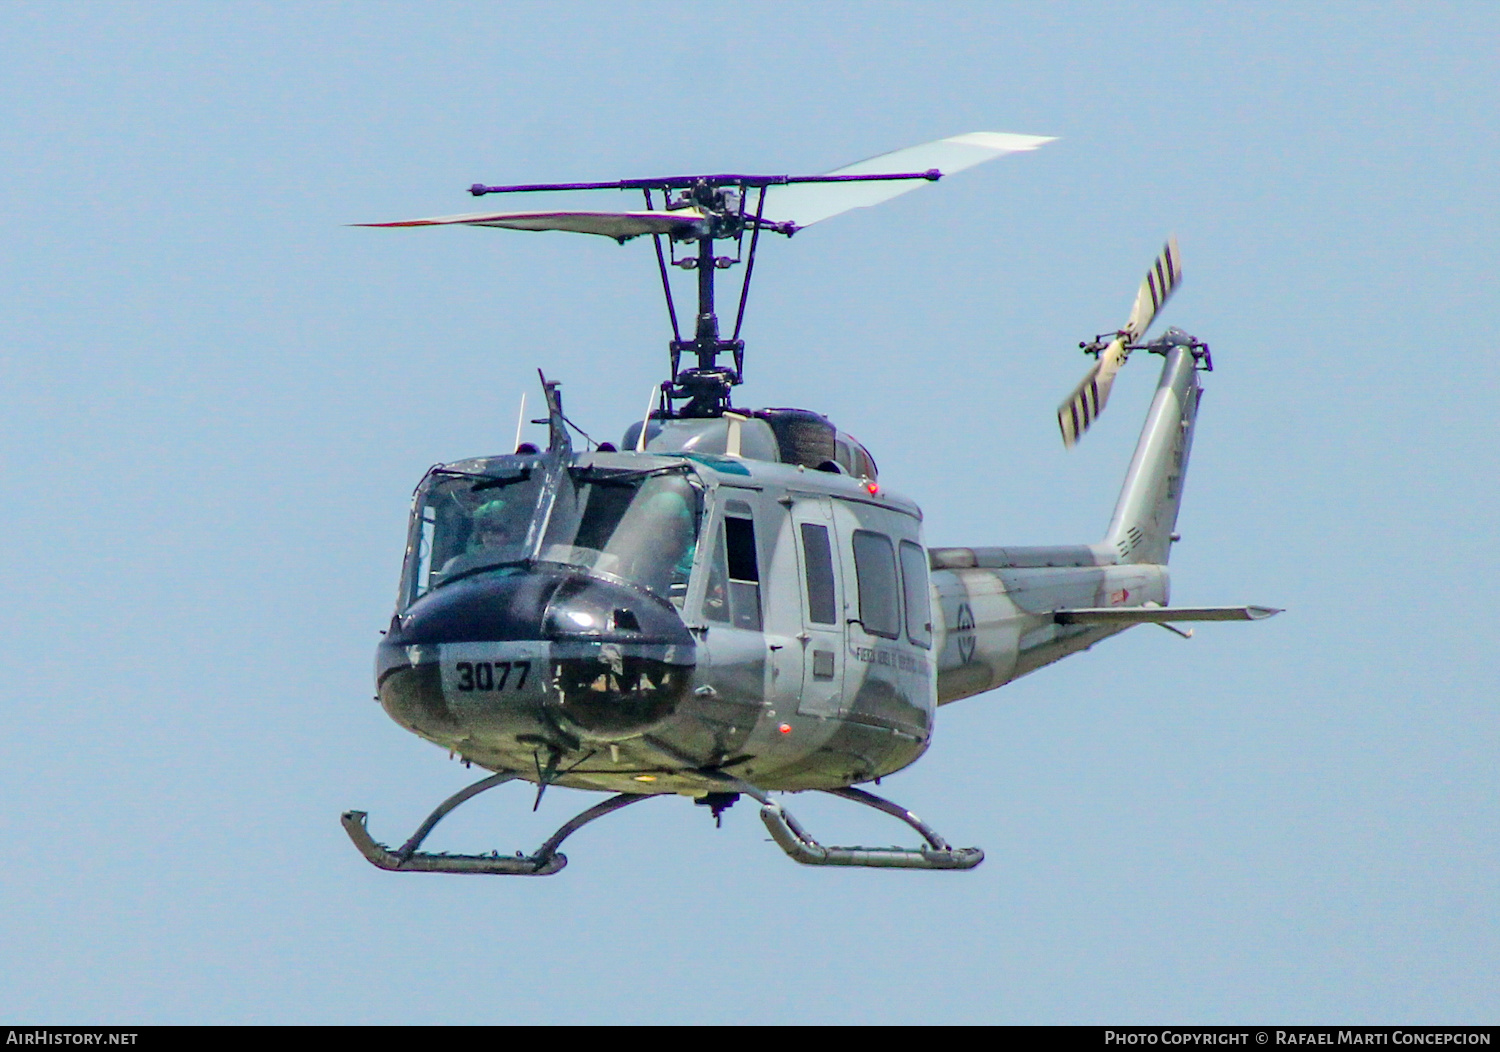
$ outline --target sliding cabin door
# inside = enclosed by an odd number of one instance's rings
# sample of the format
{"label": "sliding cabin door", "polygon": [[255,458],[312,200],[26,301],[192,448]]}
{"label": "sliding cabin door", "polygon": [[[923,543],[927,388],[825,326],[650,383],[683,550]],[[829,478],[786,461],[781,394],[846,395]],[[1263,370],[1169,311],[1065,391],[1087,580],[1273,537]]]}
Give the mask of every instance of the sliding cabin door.
{"label": "sliding cabin door", "polygon": [[800,714],[836,718],[844,707],[845,623],[840,551],[831,502],[828,497],[794,494],[792,509],[792,539],[797,558],[799,602],[802,624],[798,639],[802,654],[802,687],[798,710]]}

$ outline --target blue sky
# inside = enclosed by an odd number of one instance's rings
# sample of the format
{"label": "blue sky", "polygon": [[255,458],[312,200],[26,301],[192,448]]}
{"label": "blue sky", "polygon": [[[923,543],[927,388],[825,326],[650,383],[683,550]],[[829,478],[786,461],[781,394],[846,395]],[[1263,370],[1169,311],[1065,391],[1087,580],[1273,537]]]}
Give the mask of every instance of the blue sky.
{"label": "blue sky", "polygon": [[[1500,17],[1490,5],[998,4],[10,4],[0,7],[0,444],[7,579],[0,827],[11,850],[0,872],[0,1017],[11,1022],[1492,1022],[1500,1008],[1494,584],[1497,576],[1495,305]],[[579,833],[560,877],[514,881],[384,875],[358,857],[337,826],[341,809],[365,807],[378,837],[398,839],[469,774],[388,720],[371,700],[370,658],[393,601],[410,489],[431,462],[502,450],[538,365],[563,382],[570,415],[594,434],[623,431],[665,369],[667,332],[648,245],[484,230],[369,231],[344,225],[469,210],[469,183],[617,178],[696,170],[821,171],[894,148],[979,129],[1057,135],[1059,141],[769,245],[756,272],[743,403],[819,408],[873,449],[886,484],[920,501],[931,544],[1086,542],[1101,535],[1156,375],[1150,358],[1127,368],[1097,429],[1065,453],[1051,414],[1087,367],[1076,341],[1122,324],[1141,274],[1169,231],[1180,239],[1187,278],[1164,317],[1214,346],[1172,570],[1178,603],[1260,602],[1289,610],[1266,624],[1203,626],[1191,642],[1143,627],[1001,690],[942,709],[932,750],[883,789],[988,861],[972,874],[830,872],[795,867],[742,806],[719,829],[682,800],[641,805]],[[514,786],[474,802],[433,835],[438,849],[530,848],[587,798],[551,792],[536,816]],[[794,810],[826,840],[888,841],[896,830],[836,802],[797,797]]]}

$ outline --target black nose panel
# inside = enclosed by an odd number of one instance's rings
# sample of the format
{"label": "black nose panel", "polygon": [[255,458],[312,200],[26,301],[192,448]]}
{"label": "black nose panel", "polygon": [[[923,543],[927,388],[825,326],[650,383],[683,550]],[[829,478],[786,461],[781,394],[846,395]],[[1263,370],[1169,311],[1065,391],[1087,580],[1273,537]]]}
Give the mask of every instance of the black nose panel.
{"label": "black nose panel", "polygon": [[379,679],[379,699],[383,708],[399,725],[433,741],[451,740],[463,736],[464,728],[459,717],[452,712],[443,693],[439,666],[435,662],[420,665],[395,667]]}
{"label": "black nose panel", "polygon": [[439,587],[415,602],[395,621],[383,644],[387,646],[469,642],[540,640],[628,643],[692,647],[694,642],[674,608],[664,600],[635,587],[558,568],[544,567],[528,571],[510,570],[478,575]]}
{"label": "black nose panel", "polygon": [[[550,564],[529,569],[512,568],[456,581],[439,587],[412,604],[394,623],[382,642],[377,661],[382,702],[395,720],[432,740],[445,741],[472,732],[466,714],[475,701],[484,702],[484,719],[542,720],[581,740],[616,741],[643,734],[671,717],[687,695],[696,658],[696,643],[671,603],[640,588]],[[411,648],[443,644],[459,645],[462,655],[440,659],[490,670],[496,660],[507,666],[538,663],[527,691],[520,694],[521,678],[508,695],[501,689],[482,695],[461,684],[444,687],[437,649],[424,654]],[[461,645],[528,642],[524,663],[504,647],[475,657]]]}
{"label": "black nose panel", "polygon": [[439,587],[416,601],[393,624],[384,643],[397,646],[443,643],[531,640],[543,639],[543,616],[553,593],[563,579],[560,575],[505,571],[477,575]]}
{"label": "black nose panel", "polygon": [[552,594],[546,615],[543,638],[561,641],[594,641],[692,647],[694,642],[676,611],[669,603],[641,590],[598,578],[576,575],[561,582]]}

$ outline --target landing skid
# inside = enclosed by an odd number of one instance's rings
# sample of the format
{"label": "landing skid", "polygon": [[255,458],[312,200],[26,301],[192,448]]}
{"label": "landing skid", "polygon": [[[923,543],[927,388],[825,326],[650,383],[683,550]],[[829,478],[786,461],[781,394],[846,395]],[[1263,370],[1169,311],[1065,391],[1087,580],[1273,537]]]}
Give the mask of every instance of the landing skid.
{"label": "landing skid", "polygon": [[[423,853],[416,849],[441,819],[463,802],[484,791],[520,777],[516,772],[498,772],[459,791],[440,804],[401,847],[393,851],[373,840],[366,826],[367,812],[349,810],[340,817],[344,829],[360,852],[374,865],[388,871],[547,876],[567,866],[567,857],[556,850],[567,837],[589,822],[634,803],[652,798],[648,795],[622,793],[594,805],[567,822],[531,855],[464,855]],[[948,870],[971,870],[985,859],[980,848],[954,848],[910,811],[867,791],[852,787],[824,790],[832,795],[871,807],[904,821],[928,842],[921,849],[824,846],[807,833],[795,817],[759,789],[742,780],[716,772],[702,772],[714,776],[736,792],[750,796],[761,804],[760,817],[776,843],[794,860],[805,865]]]}
{"label": "landing skid", "polygon": [[649,797],[636,794],[618,794],[591,807],[567,822],[531,855],[500,856],[497,851],[487,855],[430,854],[416,851],[421,843],[443,817],[460,804],[481,792],[520,777],[516,772],[501,772],[474,783],[445,800],[401,847],[393,852],[373,840],[366,827],[367,813],[353,810],[343,813],[341,820],[344,829],[361,853],[375,866],[389,871],[548,876],[567,866],[567,857],[556,850],[568,836],[591,821]]}
{"label": "landing skid", "polygon": [[984,851],[978,847],[954,849],[938,834],[909,811],[892,802],[858,788],[849,787],[824,791],[836,796],[869,806],[899,819],[915,829],[928,843],[920,849],[851,847],[830,847],[822,845],[809,835],[791,814],[772,801],[763,799],[760,817],[776,843],[794,860],[805,865],[967,870],[978,866],[984,859]]}

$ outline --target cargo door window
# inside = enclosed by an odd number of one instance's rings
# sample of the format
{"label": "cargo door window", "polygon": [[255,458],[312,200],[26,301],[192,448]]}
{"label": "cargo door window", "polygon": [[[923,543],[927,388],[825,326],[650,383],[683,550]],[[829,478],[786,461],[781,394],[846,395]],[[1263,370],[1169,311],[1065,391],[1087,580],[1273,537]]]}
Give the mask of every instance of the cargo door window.
{"label": "cargo door window", "polygon": [[883,534],[860,530],[854,533],[853,542],[860,611],[859,618],[867,633],[892,639],[899,638],[901,625],[898,581],[894,549],[889,538]]}
{"label": "cargo door window", "polygon": [[901,541],[900,546],[900,558],[905,601],[906,621],[906,631],[909,641],[921,647],[930,649],[932,644],[932,632],[928,570],[928,557],[920,545],[910,541]]}

